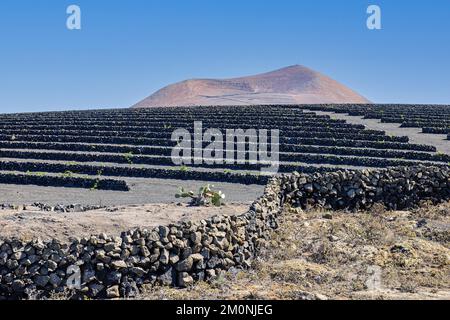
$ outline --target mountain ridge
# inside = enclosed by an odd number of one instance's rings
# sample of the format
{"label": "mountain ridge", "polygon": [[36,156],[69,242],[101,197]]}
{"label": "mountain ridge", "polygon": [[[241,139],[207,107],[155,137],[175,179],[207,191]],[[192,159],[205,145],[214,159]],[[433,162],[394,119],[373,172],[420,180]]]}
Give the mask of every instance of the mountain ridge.
{"label": "mountain ridge", "polygon": [[336,81],[316,71],[300,65],[295,65],[260,74],[226,79],[218,79],[206,78],[186,80],[169,85],[159,90],[133,106],[135,108],[175,106],[233,105],[270,104],[306,104],[329,103],[371,103],[366,98]]}

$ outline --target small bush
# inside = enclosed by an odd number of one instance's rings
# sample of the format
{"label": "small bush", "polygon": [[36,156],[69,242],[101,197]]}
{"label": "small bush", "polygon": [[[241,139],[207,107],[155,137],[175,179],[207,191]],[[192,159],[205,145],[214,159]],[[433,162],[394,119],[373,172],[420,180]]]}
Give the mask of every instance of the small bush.
{"label": "small bush", "polygon": [[225,195],[220,190],[218,191],[213,190],[214,186],[208,184],[200,188],[197,195],[192,191],[187,191],[183,188],[180,188],[180,192],[175,195],[176,198],[191,198],[190,206],[206,206],[213,205],[219,207],[223,204],[223,199],[225,199]]}

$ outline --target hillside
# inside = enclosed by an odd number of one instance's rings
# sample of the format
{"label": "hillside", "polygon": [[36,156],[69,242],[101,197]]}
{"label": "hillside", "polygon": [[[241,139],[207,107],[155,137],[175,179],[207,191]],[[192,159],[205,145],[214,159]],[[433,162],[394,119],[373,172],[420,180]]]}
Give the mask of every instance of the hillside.
{"label": "hillside", "polygon": [[165,87],[133,106],[137,108],[168,106],[221,105],[280,104],[309,104],[332,103],[369,103],[367,99],[334,80],[317,72],[303,66],[297,65],[266,73],[252,76],[228,79],[194,79],[184,81]]}

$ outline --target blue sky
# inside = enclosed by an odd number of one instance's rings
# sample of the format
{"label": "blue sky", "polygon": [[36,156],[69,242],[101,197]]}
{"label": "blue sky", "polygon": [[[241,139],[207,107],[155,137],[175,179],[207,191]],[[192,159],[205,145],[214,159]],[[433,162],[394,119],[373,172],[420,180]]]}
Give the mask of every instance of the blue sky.
{"label": "blue sky", "polygon": [[[190,78],[225,78],[259,73],[295,64],[301,64],[321,72],[341,82],[375,102],[410,103],[450,103],[450,0],[419,1],[414,0],[348,0],[342,1],[320,0],[311,1],[287,0],[216,0],[127,0],[1,0],[0,8],[0,112],[13,112],[76,109],[127,107],[167,84]],[[66,7],[72,4],[80,5],[82,12],[82,31],[69,31],[66,27]],[[378,4],[382,11],[382,30],[372,32],[366,28],[366,10],[369,4]]]}

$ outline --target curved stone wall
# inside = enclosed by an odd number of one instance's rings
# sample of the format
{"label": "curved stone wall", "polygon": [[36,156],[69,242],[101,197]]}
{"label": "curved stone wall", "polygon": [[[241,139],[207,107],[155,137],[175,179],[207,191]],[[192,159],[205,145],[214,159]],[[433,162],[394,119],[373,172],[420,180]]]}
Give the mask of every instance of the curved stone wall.
{"label": "curved stone wall", "polygon": [[206,220],[168,225],[149,230],[139,229],[122,233],[120,237],[110,237],[104,234],[87,238],[75,239],[70,243],[61,243],[55,240],[46,242],[38,240],[26,242],[15,239],[0,241],[0,298],[15,298],[66,290],[70,286],[75,294],[98,298],[132,297],[137,294],[140,286],[158,284],[185,287],[199,280],[206,280],[231,267],[247,268],[258,251],[258,247],[270,238],[272,230],[278,227],[279,217],[285,204],[304,207],[321,206],[337,209],[364,209],[376,202],[382,202],[390,208],[406,208],[416,205],[423,200],[438,202],[450,199],[450,168],[420,166],[395,168],[385,170],[341,171],[330,173],[284,175],[270,180],[262,197],[254,202],[247,213],[237,216],[216,216]]}

